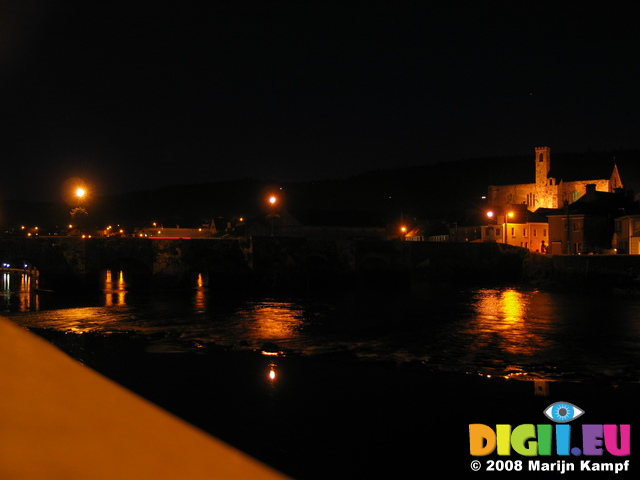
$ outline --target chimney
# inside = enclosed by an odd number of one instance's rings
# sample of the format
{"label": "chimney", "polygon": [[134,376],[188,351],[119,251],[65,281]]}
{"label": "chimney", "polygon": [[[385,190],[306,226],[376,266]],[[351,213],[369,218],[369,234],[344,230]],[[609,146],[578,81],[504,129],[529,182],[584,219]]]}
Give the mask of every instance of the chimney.
{"label": "chimney", "polygon": [[596,191],[596,184],[587,184],[586,187],[586,195],[594,194]]}

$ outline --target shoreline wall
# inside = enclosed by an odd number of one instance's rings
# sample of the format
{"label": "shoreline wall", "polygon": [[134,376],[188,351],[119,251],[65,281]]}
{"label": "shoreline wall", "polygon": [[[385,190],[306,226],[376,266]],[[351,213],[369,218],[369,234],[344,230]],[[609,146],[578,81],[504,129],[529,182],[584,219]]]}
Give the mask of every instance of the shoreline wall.
{"label": "shoreline wall", "polygon": [[559,290],[587,290],[592,289],[607,290],[614,289],[631,290],[640,289],[640,256],[636,255],[552,255],[528,254],[523,264],[523,278],[537,286]]}
{"label": "shoreline wall", "polygon": [[319,240],[294,237],[260,237],[232,239],[175,239],[155,240],[128,238],[81,239],[65,238],[0,240],[0,255],[3,261],[27,262],[39,270],[41,288],[62,291],[96,290],[100,288],[101,276],[106,269],[122,270],[128,274],[133,288],[192,288],[194,276],[205,274],[212,285],[228,289],[257,287],[308,288],[350,288],[361,284],[404,287],[414,282],[435,282],[445,284],[475,284],[528,282],[536,286],[552,288],[581,288],[602,287],[634,288],[640,285],[640,255],[543,255],[520,248],[494,243],[378,241]]}

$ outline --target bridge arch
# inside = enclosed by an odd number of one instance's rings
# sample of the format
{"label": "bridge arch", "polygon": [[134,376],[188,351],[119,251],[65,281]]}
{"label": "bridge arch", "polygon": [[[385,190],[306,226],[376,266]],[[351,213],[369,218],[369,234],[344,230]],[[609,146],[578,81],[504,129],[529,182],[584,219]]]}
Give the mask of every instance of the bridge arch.
{"label": "bridge arch", "polygon": [[333,270],[332,264],[328,258],[324,255],[320,254],[310,254],[303,258],[303,268],[306,272],[311,273],[325,273]]}
{"label": "bridge arch", "polygon": [[116,282],[116,275],[119,281],[123,281],[127,289],[141,289],[147,287],[152,277],[153,271],[152,267],[139,259],[128,257],[115,257],[104,260],[99,266],[98,271],[101,285],[106,282]]}
{"label": "bridge arch", "polygon": [[387,272],[391,271],[391,265],[388,259],[382,255],[376,254],[370,254],[363,257],[360,261],[358,265],[358,270],[362,272],[368,273],[381,272]]}

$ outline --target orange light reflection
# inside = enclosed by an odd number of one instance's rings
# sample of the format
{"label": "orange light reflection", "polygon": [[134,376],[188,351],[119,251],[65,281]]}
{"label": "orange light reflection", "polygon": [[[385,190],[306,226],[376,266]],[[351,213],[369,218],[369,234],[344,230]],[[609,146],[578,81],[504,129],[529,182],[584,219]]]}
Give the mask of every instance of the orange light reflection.
{"label": "orange light reflection", "polygon": [[246,314],[253,319],[251,337],[267,341],[272,341],[278,344],[292,339],[298,337],[298,329],[302,323],[302,319],[303,311],[296,309],[294,304],[287,302],[274,302],[270,303],[260,303],[251,311]]}
{"label": "orange light reflection", "polygon": [[544,350],[548,345],[548,339],[536,331],[535,322],[530,319],[530,296],[537,292],[522,292],[514,289],[506,290],[487,290],[481,292],[475,305],[476,315],[474,321],[469,324],[468,331],[475,339],[475,344],[482,348],[491,347],[496,353],[503,352],[506,356],[505,361],[511,355],[519,355],[530,356]]}
{"label": "orange light reflection", "polygon": [[199,273],[196,282],[196,287],[194,301],[195,313],[206,313],[207,301],[206,291],[207,289],[205,279],[201,273]]}
{"label": "orange light reflection", "polygon": [[19,281],[17,281],[16,273],[4,272],[0,278],[1,288],[1,295],[4,299],[7,308],[16,311],[24,312],[39,309],[39,300],[36,291],[38,284],[37,276],[33,276],[27,273],[21,273]]}
{"label": "orange light reflection", "polygon": [[105,285],[104,289],[105,297],[105,306],[121,305],[125,305],[126,303],[125,299],[127,291],[127,287],[122,270],[118,272],[118,280],[114,283],[111,269],[105,272]]}

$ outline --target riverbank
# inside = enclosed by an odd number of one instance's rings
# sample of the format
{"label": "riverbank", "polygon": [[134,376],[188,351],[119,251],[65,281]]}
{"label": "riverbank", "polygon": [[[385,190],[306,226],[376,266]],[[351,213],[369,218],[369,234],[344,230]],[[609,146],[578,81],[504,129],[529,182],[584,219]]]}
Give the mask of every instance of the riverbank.
{"label": "riverbank", "polygon": [[640,255],[543,255],[529,252],[522,263],[523,278],[532,284],[543,288],[555,291],[616,291],[640,293]]}
{"label": "riverbank", "polygon": [[298,480],[372,478],[414,478],[417,472],[446,472],[452,476],[470,475],[468,425],[472,423],[497,424],[550,423],[542,411],[556,401],[571,402],[584,410],[584,423],[633,423],[638,420],[637,403],[640,398],[640,385],[599,382],[535,382],[429,370],[420,365],[358,360],[338,355],[319,357],[264,355],[257,351],[231,351],[224,348],[212,348],[196,353],[150,353],[140,344],[123,341],[120,348],[100,348],[96,345],[84,353],[87,365],[198,427]]}

